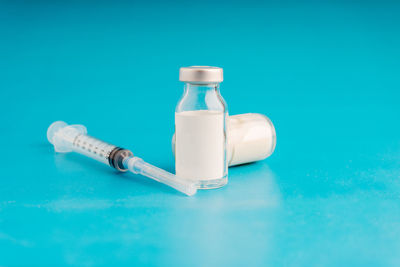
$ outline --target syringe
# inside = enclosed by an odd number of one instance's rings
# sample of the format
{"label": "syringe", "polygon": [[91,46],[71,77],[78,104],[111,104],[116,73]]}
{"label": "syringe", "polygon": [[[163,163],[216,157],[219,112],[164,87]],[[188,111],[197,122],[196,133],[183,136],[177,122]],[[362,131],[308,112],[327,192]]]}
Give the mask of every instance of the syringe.
{"label": "syringe", "polygon": [[85,126],[81,125],[69,125],[62,121],[56,121],[49,126],[47,133],[47,137],[50,143],[54,145],[55,151],[65,153],[73,151],[87,156],[104,163],[122,172],[128,171],[145,176],[174,188],[183,193],[190,196],[194,195],[197,191],[197,187],[196,183],[189,180],[182,179],[170,173],[145,162],[140,158],[133,156],[132,152],[126,149],[121,148],[102,141],[87,135],[87,130]]}

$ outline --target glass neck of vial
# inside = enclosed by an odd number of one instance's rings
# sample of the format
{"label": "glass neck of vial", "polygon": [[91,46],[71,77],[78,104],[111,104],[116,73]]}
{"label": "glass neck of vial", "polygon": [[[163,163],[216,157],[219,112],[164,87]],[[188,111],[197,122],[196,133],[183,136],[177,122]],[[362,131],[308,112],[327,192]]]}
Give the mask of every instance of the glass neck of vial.
{"label": "glass neck of vial", "polygon": [[211,83],[203,84],[195,83],[185,83],[185,87],[183,96],[181,100],[176,109],[179,113],[180,111],[197,110],[214,110],[226,112],[226,105],[220,93],[219,87],[219,83]]}
{"label": "glass neck of vial", "polygon": [[199,94],[197,95],[205,94],[209,94],[212,92],[220,93],[219,92],[219,83],[198,84],[196,83],[185,83],[185,94]]}

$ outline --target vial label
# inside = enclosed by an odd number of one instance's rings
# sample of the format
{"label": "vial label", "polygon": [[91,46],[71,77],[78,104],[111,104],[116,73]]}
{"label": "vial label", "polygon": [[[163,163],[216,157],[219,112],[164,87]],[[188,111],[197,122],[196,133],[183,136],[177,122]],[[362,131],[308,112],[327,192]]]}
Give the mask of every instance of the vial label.
{"label": "vial label", "polygon": [[225,171],[225,145],[224,122],[224,113],[219,111],[199,110],[197,111],[188,111],[177,113],[175,115],[176,139],[176,172],[177,176],[194,180],[211,180],[223,178]]}

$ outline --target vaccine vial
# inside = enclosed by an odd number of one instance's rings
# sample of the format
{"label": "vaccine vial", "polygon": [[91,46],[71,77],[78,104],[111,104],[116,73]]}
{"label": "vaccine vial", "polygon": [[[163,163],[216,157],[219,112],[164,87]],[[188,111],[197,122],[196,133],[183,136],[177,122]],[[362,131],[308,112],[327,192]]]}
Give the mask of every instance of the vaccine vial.
{"label": "vaccine vial", "polygon": [[[274,125],[268,117],[262,114],[256,113],[244,113],[246,114],[230,115],[227,120],[227,141],[228,145],[227,154],[227,159],[229,167],[263,160],[272,155],[276,146],[276,133]],[[172,151],[175,156],[175,148],[176,138],[174,133],[172,140]]]}
{"label": "vaccine vial", "polygon": [[276,133],[274,125],[268,117],[262,114],[254,113],[248,113],[231,116],[228,119],[228,165],[232,166],[249,163],[262,160],[270,156],[274,152],[276,145]]}
{"label": "vaccine vial", "polygon": [[197,181],[199,189],[210,189],[224,186],[228,180],[227,149],[227,134],[226,130],[228,113],[226,104],[220,93],[219,85],[223,80],[223,69],[216,67],[198,66],[180,68],[179,81],[185,82],[184,93],[176,107],[175,114],[176,150],[175,161],[176,175],[183,178]]}

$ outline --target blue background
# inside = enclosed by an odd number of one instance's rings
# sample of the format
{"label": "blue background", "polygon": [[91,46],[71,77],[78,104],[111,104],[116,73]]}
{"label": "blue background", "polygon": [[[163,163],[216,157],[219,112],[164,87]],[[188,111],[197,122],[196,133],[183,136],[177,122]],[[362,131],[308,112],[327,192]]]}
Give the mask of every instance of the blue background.
{"label": "blue background", "polygon": [[[370,1],[352,1],[260,2],[251,0],[240,2],[98,2],[2,1],[0,5],[0,163],[0,266],[28,265],[51,266],[69,265],[90,266],[98,265],[233,266],[275,265],[280,266],[400,266],[400,260],[400,48],[400,5],[394,2]],[[115,173],[111,168],[81,156],[72,154],[56,154],[46,138],[47,127],[55,120],[87,125],[90,134],[112,143],[126,147],[147,161],[173,172],[174,164],[170,141],[174,128],[174,110],[184,86],[178,80],[179,66],[210,65],[224,67],[225,77],[221,90],[232,114],[259,112],[270,117],[277,129],[278,144],[275,153],[264,161],[229,169],[229,184],[224,188],[200,192],[192,198],[186,197],[162,185],[139,176]]]}

